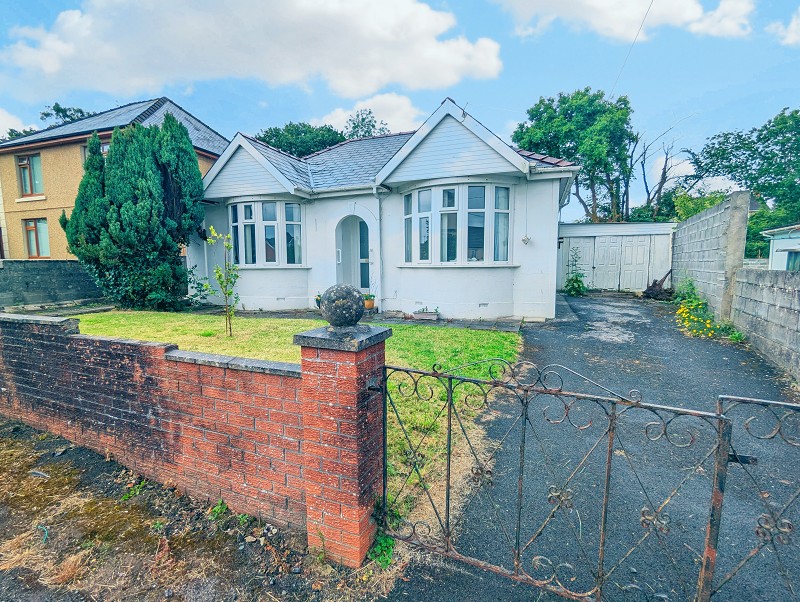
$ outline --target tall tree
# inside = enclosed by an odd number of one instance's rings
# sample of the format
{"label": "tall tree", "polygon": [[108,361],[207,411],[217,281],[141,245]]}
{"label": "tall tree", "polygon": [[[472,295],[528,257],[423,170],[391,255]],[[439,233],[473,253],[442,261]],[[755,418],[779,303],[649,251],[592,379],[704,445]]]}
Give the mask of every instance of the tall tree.
{"label": "tall tree", "polygon": [[700,152],[687,151],[695,171],[691,179],[693,184],[712,176],[725,176],[743,188],[750,190],[756,196],[785,211],[786,218],[800,222],[800,110],[784,108],[781,112],[761,126],[747,131],[724,132],[711,137]]}
{"label": "tall tree", "polygon": [[528,120],[518,125],[511,139],[523,149],[555,156],[582,164],[582,168],[576,179],[573,194],[583,208],[587,218],[594,222],[605,220],[618,221],[623,218],[630,201],[630,183],[634,176],[634,154],[639,141],[631,126],[632,111],[628,98],[622,96],[613,101],[605,98],[603,91],[593,92],[589,87],[569,94],[560,93],[557,98],[541,98],[528,112]]}
{"label": "tall tree", "polygon": [[40,119],[45,122],[52,121],[54,126],[62,125],[68,123],[90,116],[97,114],[77,107],[69,107],[61,106],[58,102],[54,102],[53,105],[48,105],[40,114]]}
{"label": "tall tree", "polygon": [[378,122],[371,109],[359,109],[349,116],[343,133],[347,139],[354,139],[389,134],[390,131],[386,122],[382,121]]}
{"label": "tall tree", "polygon": [[[104,167],[98,164],[99,141],[92,138],[87,167],[71,219],[62,218],[70,248],[95,277],[105,294],[122,306],[170,309],[182,306],[189,278],[181,259],[181,249],[192,232],[197,231],[202,220],[202,211],[199,204],[202,194],[200,174],[186,129],[175,120],[166,118],[164,126],[146,127],[135,125],[114,131]],[[104,195],[98,198],[101,187]]]}
{"label": "tall tree", "polygon": [[339,143],[345,140],[344,135],[329,125],[313,126],[303,122],[297,123],[290,122],[281,127],[272,127],[261,131],[254,137],[273,147],[298,157],[304,157]]}
{"label": "tall tree", "polygon": [[5,139],[9,140],[29,135],[38,131],[36,128],[23,128],[22,130],[18,130],[13,128],[9,128],[6,133]]}

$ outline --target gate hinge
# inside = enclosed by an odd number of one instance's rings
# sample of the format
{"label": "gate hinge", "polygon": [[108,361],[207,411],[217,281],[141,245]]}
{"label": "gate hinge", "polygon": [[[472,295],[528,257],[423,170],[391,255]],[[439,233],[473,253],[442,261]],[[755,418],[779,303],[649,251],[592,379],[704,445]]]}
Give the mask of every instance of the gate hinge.
{"label": "gate hinge", "polygon": [[757,465],[758,461],[757,457],[745,455],[741,455],[733,453],[728,453],[728,462],[743,465]]}
{"label": "gate hinge", "polygon": [[382,392],[383,388],[381,385],[380,379],[376,378],[377,377],[373,377],[368,379],[367,384],[367,390],[375,392]]}

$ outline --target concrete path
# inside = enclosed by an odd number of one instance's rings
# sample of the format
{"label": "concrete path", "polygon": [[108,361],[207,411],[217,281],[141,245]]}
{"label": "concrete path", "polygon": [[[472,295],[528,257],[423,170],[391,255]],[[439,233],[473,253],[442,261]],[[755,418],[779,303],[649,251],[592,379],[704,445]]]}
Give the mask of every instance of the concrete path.
{"label": "concrete path", "polygon": [[[580,299],[559,299],[557,319],[543,324],[525,324],[522,330],[525,343],[522,359],[539,365],[560,364],[620,393],[639,390],[644,402],[714,412],[717,396],[724,394],[795,402],[787,379],[745,346],[685,337],[676,328],[672,306],[618,295],[599,295]],[[692,419],[681,418],[669,427],[678,445],[671,445],[662,438],[653,442],[644,434],[651,417],[636,417],[637,408],[620,421],[620,446],[614,450],[606,569],[619,564],[606,597],[612,600],[653,600],[655,594],[665,594],[670,601],[691,599],[709,510],[712,465],[702,460],[717,441],[713,426]],[[523,523],[535,526],[549,509],[547,487],[580,468],[571,484],[576,506],[551,524],[523,560],[530,572],[536,554],[564,563],[562,579],[573,589],[590,583],[597,545],[605,449],[599,457],[591,447],[608,423],[598,407],[570,414],[575,426],[592,425],[584,430],[540,420],[542,411],[554,412],[555,399],[548,410],[539,407],[529,430]],[[756,532],[758,514],[779,508],[794,495],[800,482],[800,449],[782,441],[799,442],[798,421],[787,421],[779,437],[762,441],[746,434],[740,427],[747,415],[740,415],[734,433],[735,452],[759,457],[758,466],[731,465],[723,515],[718,576],[723,578],[759,541]],[[555,600],[559,598],[462,564],[429,557],[413,565],[388,598],[392,600],[467,601]],[[479,494],[467,508],[456,546],[463,553],[510,568],[509,546],[500,526],[514,517],[519,459],[519,441],[510,437],[497,456],[491,495]],[[800,585],[800,551],[790,536],[789,542],[765,547],[713,600],[793,600],[787,581]],[[641,508],[661,501],[683,481],[680,491],[669,504],[672,521],[665,535],[651,537],[626,556],[642,535]],[[504,417],[486,423],[490,436],[499,441],[519,412],[510,404]],[[757,435],[768,436],[776,423],[763,415],[750,424]],[[782,517],[800,525],[798,511],[793,505]],[[571,391],[592,386],[575,378],[564,387]],[[698,434],[689,447],[679,447],[691,431]],[[588,453],[590,462],[578,468],[580,459]]]}

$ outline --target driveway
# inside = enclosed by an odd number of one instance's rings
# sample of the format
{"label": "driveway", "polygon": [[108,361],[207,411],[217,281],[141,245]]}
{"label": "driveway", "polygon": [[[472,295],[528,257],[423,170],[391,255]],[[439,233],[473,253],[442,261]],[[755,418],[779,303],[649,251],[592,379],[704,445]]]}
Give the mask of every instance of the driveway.
{"label": "driveway", "polygon": [[[539,365],[560,364],[566,390],[602,393],[592,382],[573,376],[570,369],[623,396],[637,389],[645,403],[714,412],[719,394],[794,402],[787,379],[746,346],[686,337],[677,330],[672,306],[619,295],[595,295],[585,298],[559,300],[556,320],[523,326],[524,348],[520,359]],[[647,425],[654,422],[652,413],[636,408],[619,421],[619,444],[613,451],[605,567],[616,571],[605,594],[612,600],[686,600],[693,594],[709,514],[716,424],[685,416],[668,425],[671,441]],[[741,407],[729,412],[734,422],[734,452],[758,458],[757,465],[730,464],[719,547],[717,585],[755,547],[769,541],[712,599],[795,600],[800,577],[800,555],[790,532],[800,519],[792,502],[800,479],[800,448],[786,443],[798,443],[798,421],[791,419],[779,424],[770,412],[751,421],[749,434],[741,426],[752,411]],[[577,591],[589,586],[595,568],[606,451],[602,433],[608,424],[604,409],[593,404],[582,415],[578,403],[568,420],[559,422],[558,400],[551,399],[546,406],[536,408],[526,442],[526,472],[523,509],[523,543],[548,510],[548,486],[568,482],[575,507],[563,507],[522,559],[526,569],[542,579],[551,563],[563,585]],[[491,490],[477,494],[466,510],[456,544],[461,553],[510,568],[509,544],[502,526],[515,517],[520,455],[519,440],[511,436],[497,453]],[[463,564],[428,556],[413,565],[388,598],[392,600],[467,601],[555,600],[559,598]],[[519,414],[514,402],[500,402],[498,417],[485,423],[490,437],[501,441]],[[642,511],[666,500],[671,519],[658,534],[642,539],[647,529]],[[757,535],[759,515],[779,511],[788,503],[779,526],[763,521]]]}

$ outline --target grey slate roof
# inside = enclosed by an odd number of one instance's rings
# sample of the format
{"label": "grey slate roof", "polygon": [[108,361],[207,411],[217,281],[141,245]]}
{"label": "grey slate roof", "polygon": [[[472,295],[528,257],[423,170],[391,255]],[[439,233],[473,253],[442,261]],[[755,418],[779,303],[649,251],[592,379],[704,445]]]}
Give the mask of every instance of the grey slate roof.
{"label": "grey slate roof", "polygon": [[303,189],[317,191],[371,184],[378,173],[414,133],[407,132],[359,139],[348,140],[303,158],[298,158],[269,146],[254,138],[243,134],[246,139],[292,183]]}
{"label": "grey slate roof", "polygon": [[186,127],[195,148],[217,155],[221,155],[228,144],[228,140],[166,97],[132,103],[75,121],[36,132],[32,134],[0,143],[0,149],[10,148],[37,142],[42,142],[82,135],[88,135],[95,131],[108,131],[136,123],[148,126],[162,123],[167,112],[172,113],[174,117]]}

